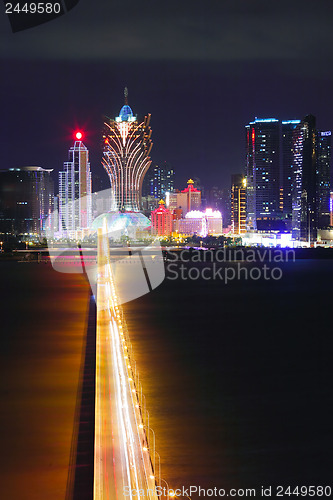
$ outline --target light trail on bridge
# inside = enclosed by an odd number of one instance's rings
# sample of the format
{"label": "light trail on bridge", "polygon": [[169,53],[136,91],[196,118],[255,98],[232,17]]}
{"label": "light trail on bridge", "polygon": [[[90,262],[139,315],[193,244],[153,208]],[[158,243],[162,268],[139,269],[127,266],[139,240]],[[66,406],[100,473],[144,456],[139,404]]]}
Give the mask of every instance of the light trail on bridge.
{"label": "light trail on bridge", "polygon": [[95,418],[94,479],[94,487],[93,496],[94,500],[132,500],[137,497],[140,490],[140,498],[151,500],[159,500],[155,487],[159,484],[155,477],[149,447],[149,430],[146,432],[146,416],[143,410],[138,388],[135,383],[136,375],[131,364],[130,347],[124,331],[121,312],[117,302],[117,297],[110,259],[110,252],[106,224],[98,232],[97,283],[96,374]]}

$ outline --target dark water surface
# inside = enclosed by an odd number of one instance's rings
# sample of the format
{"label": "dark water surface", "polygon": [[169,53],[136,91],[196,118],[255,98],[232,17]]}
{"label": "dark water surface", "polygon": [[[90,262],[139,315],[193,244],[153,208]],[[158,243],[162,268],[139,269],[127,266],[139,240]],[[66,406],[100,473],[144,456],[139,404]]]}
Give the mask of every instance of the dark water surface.
{"label": "dark water surface", "polygon": [[[161,456],[162,474],[172,488],[195,485],[207,488],[244,488],[275,484],[292,485],[329,484],[332,476],[332,392],[333,372],[332,309],[333,261],[299,261],[282,264],[284,276],[280,281],[234,281],[226,285],[219,280],[165,280],[157,290],[124,306],[150,415],[150,423],[156,434],[157,449]],[[0,377],[1,411],[0,420],[1,440],[0,499],[13,500],[64,499],[77,387],[87,315],[88,289],[82,276],[58,274],[44,264],[1,263],[1,328]]]}
{"label": "dark water surface", "polygon": [[208,488],[244,488],[265,485],[311,485],[330,484],[332,476],[333,359],[332,320],[333,261],[303,261],[280,264],[284,276],[278,281],[236,280],[225,285],[221,280],[167,280],[152,293],[126,305],[128,321],[137,354],[152,425],[156,432],[157,447],[162,458],[162,474],[172,487],[196,485]]}
{"label": "dark water surface", "polygon": [[60,274],[43,264],[0,262],[1,313],[0,386],[1,403],[0,424],[1,441],[0,464],[0,498],[6,500],[56,500],[65,498],[66,484],[82,350],[87,318],[88,288],[81,276]]}

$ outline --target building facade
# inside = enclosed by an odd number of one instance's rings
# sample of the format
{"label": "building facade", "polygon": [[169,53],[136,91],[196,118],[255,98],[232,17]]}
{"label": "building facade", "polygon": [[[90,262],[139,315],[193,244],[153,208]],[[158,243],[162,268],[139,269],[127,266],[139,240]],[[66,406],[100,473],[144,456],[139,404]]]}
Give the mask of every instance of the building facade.
{"label": "building facade", "polygon": [[318,220],[318,229],[324,229],[331,225],[330,216],[330,172],[331,150],[331,131],[318,131],[317,134],[316,155],[317,165],[316,169],[317,181],[317,198]]}
{"label": "building facade", "polygon": [[170,236],[172,232],[172,227],[173,217],[171,211],[165,207],[165,202],[162,200],[159,201],[159,207],[151,212],[151,224],[152,222],[151,229],[152,235],[165,236]]}
{"label": "building facade", "polygon": [[175,231],[181,234],[187,235],[191,235],[196,234],[202,237],[206,237],[208,235],[221,235],[223,231],[222,222],[222,216],[220,212],[207,208],[204,212],[197,210],[193,210],[187,213],[185,218],[177,219],[174,220],[174,227]]}
{"label": "building facade", "polygon": [[5,241],[7,236],[11,235],[15,236],[24,237],[27,239],[39,238],[44,236],[46,229],[52,229],[52,220],[51,216],[54,204],[54,184],[51,175],[52,170],[45,169],[35,166],[15,168],[0,171],[0,232],[2,241]]}
{"label": "building facade", "polygon": [[311,115],[307,115],[296,128],[294,132],[294,153],[293,176],[292,203],[292,234],[295,239],[309,243],[317,240],[317,232],[319,228],[324,228],[330,226],[330,131],[322,132],[316,130],[316,118]]}
{"label": "building facade", "polygon": [[231,176],[231,218],[232,234],[241,234],[246,232],[246,179],[243,175],[239,174],[235,174]]}
{"label": "building facade", "polygon": [[[87,230],[91,225],[92,221],[92,197],[91,174],[89,159],[89,151],[81,140],[76,140],[68,153],[68,161],[64,162],[63,170],[59,172],[59,231],[62,236],[66,237],[75,238],[77,231]],[[78,133],[75,137],[82,137],[82,133]]]}
{"label": "building facade", "polygon": [[170,193],[169,197],[168,206],[169,210],[173,210],[181,208],[183,217],[192,210],[200,210],[201,206],[201,191],[194,187],[194,181],[190,178],[187,183],[187,188],[179,192],[180,191]]}
{"label": "building facade", "polygon": [[300,124],[300,120],[287,120],[281,122],[282,144],[282,179],[280,197],[280,210],[282,213],[284,218],[291,220],[292,216],[292,199],[293,185],[294,145],[295,128]]}
{"label": "building facade", "polygon": [[150,167],[144,179],[144,183],[143,196],[152,196],[158,199],[165,199],[166,193],[171,193],[174,189],[174,171],[172,167],[165,161],[161,166],[157,165]]}
{"label": "building facade", "polygon": [[246,126],[246,166],[247,188],[247,225],[249,229],[257,229],[257,220],[276,218],[281,216],[280,209],[280,133],[279,120],[274,118],[266,119],[257,119]]}
{"label": "building facade", "polygon": [[118,117],[114,119],[106,119],[104,124],[103,141],[103,158],[102,163],[109,177],[111,187],[114,197],[112,211],[128,211],[139,212],[141,209],[142,186],[144,177],[151,163],[151,160],[149,155],[152,147],[150,121],[150,114],[146,116],[143,121],[139,121],[128,104],[128,93],[125,87],[125,104],[121,109]]}

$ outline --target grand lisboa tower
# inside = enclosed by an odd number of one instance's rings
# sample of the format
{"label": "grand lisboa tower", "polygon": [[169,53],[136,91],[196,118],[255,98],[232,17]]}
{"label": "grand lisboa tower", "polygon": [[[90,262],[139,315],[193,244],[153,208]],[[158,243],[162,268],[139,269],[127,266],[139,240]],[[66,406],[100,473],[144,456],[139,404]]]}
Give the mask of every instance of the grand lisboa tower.
{"label": "grand lisboa tower", "polygon": [[104,123],[103,138],[103,158],[102,163],[109,176],[113,195],[113,202],[112,211],[129,212],[140,212],[142,184],[145,175],[151,163],[149,155],[152,147],[150,121],[150,114],[147,115],[142,122],[139,121],[128,104],[128,92],[126,87],[124,93],[125,99],[124,105],[120,111],[119,116],[114,119],[106,118]]}

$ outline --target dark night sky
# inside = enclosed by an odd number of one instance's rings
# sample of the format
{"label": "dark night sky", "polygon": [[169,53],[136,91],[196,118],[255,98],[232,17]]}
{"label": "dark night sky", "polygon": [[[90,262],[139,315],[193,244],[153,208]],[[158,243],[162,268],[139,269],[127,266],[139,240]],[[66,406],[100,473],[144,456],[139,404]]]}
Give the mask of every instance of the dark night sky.
{"label": "dark night sky", "polygon": [[152,116],[153,141],[152,160],[157,163],[166,159],[175,167],[180,187],[189,176],[199,176],[205,185],[229,185],[231,173],[242,171],[244,164],[244,125],[255,117],[300,118],[309,113],[316,115],[318,128],[333,129],[333,0],[300,1],[222,0],[135,1],[131,0],[81,0],[73,10],[59,19],[29,30],[12,34],[5,14],[0,16],[1,86],[1,168],[29,165],[38,165],[58,171],[66,159],[75,126],[86,131],[85,144],[90,148],[92,171],[104,175],[100,166],[100,137],[103,115],[116,116],[122,106],[124,85],[129,87],[129,102],[134,112],[140,116],[150,112]]}

